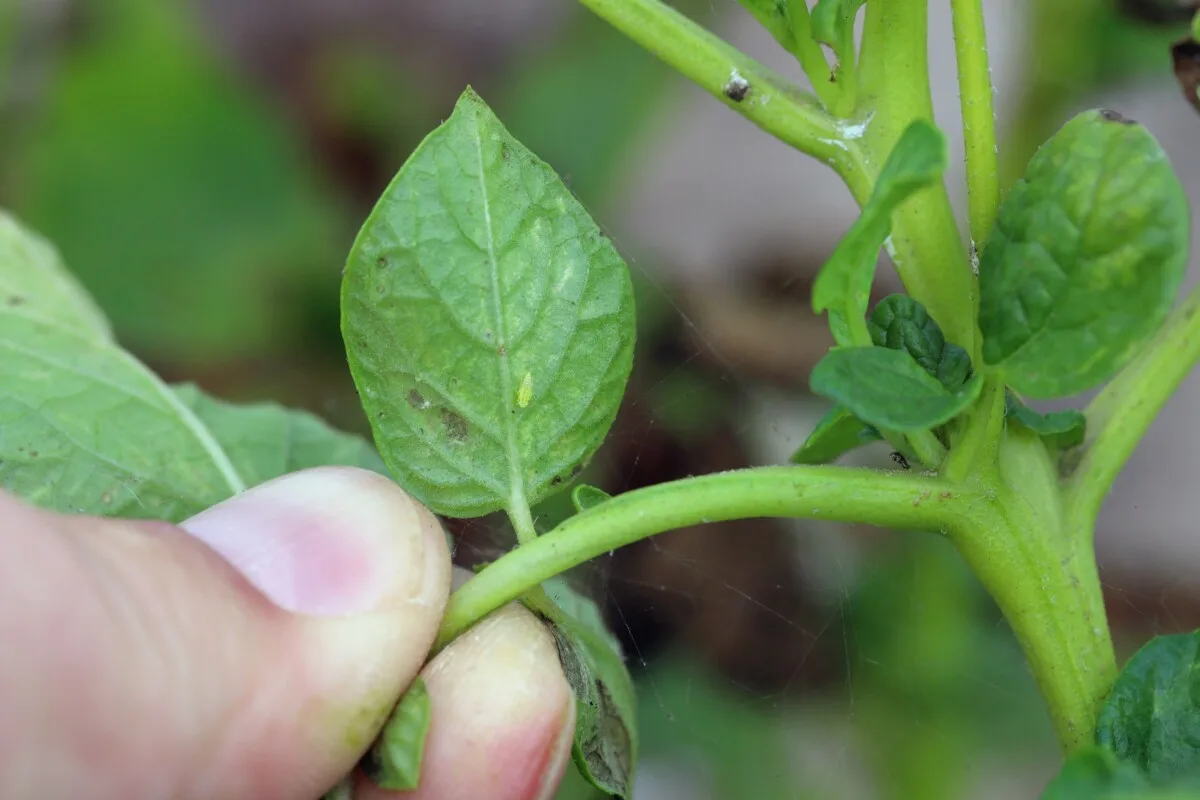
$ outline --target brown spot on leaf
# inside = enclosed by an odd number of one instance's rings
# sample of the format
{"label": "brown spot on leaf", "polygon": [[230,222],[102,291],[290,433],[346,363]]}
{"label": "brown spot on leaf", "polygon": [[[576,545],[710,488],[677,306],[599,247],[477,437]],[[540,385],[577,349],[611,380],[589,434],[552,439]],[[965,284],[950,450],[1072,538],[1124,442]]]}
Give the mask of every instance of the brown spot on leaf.
{"label": "brown spot on leaf", "polygon": [[1200,42],[1190,38],[1181,41],[1174,45],[1172,52],[1175,73],[1185,97],[1196,110],[1200,112]]}
{"label": "brown spot on leaf", "polygon": [[442,422],[446,430],[447,435],[452,441],[460,443],[466,442],[469,434],[467,421],[464,418],[455,412],[449,409],[443,408],[440,414]]}
{"label": "brown spot on leaf", "polygon": [[38,457],[39,454],[38,451],[30,449],[29,453],[29,457],[34,458]]}
{"label": "brown spot on leaf", "polygon": [[6,305],[10,307],[17,307],[23,305],[26,301],[24,297],[17,295],[10,295],[6,301]]}
{"label": "brown spot on leaf", "polygon": [[407,403],[414,409],[423,409],[429,405],[421,393],[415,389],[411,389],[406,396]]}
{"label": "brown spot on leaf", "polygon": [[377,259],[376,264],[378,268],[382,269],[388,267],[389,263],[386,257],[381,256]]}

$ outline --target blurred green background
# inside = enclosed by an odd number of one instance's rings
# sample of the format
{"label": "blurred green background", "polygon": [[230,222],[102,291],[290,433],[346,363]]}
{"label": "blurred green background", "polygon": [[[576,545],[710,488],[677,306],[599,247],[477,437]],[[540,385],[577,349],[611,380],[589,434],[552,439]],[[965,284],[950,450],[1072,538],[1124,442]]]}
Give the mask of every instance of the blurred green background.
{"label": "blurred green background", "polygon": [[[4,0],[0,5],[0,203],[51,239],[110,316],[122,342],[169,380],[191,380],[229,400],[269,398],[311,409],[346,429],[365,431],[341,352],[336,295],[342,264],[358,225],[408,153],[447,114],[464,85],[473,84],[517,137],[555,167],[605,228],[617,216],[650,134],[671,124],[672,99],[689,91],[683,81],[582,10],[560,0],[396,0]],[[1008,629],[946,543],[909,534],[750,520],[664,535],[581,571],[578,578],[601,602],[626,647],[639,689],[644,753],[637,799],[1034,797],[1057,766],[1054,738]],[[749,241],[728,295],[688,283],[686,265],[633,264],[639,292],[639,357],[624,410],[588,479],[613,491],[764,461],[770,447],[795,447],[822,408],[805,393],[806,369],[828,343],[808,309],[807,286],[825,251],[767,253]],[[1023,66],[1002,155],[1010,178],[1085,92],[1137,80],[1170,83],[1167,47],[1183,28],[1136,19],[1140,2],[1043,0],[1003,9],[1021,29],[1017,57]],[[1200,601],[1149,584],[1112,602],[1117,639],[1127,648],[1154,633],[1197,626]],[[487,558],[507,544],[500,520],[451,523],[464,565]],[[681,0],[675,4],[707,24],[741,13],[732,0]],[[538,510],[542,526],[567,512],[561,497]],[[570,775],[560,797],[594,796]],[[887,463],[881,450],[864,463]]]}

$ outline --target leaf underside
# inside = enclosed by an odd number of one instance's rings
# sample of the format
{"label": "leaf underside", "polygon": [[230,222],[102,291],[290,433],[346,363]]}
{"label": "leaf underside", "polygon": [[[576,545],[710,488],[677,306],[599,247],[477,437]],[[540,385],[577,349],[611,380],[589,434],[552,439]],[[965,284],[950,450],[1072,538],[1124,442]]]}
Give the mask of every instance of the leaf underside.
{"label": "leaf underside", "polygon": [[631,798],[638,747],[634,690],[619,645],[609,632],[598,607],[589,599],[575,592],[560,577],[543,583],[543,591],[531,592],[524,601],[529,608],[546,621],[555,637],[564,672],[577,700],[576,723],[573,756],[577,769],[593,786],[620,798]]}
{"label": "leaf underside", "polygon": [[342,327],[351,369],[382,456],[405,488],[439,514],[462,517],[478,516],[525,502],[531,505],[567,485],[603,440],[616,414],[632,364],[635,325],[632,286],[626,265],[552,169],[516,141],[477,95],[468,88],[448,120],[425,139],[394,179],[360,232],[347,264],[342,293]]}
{"label": "leaf underside", "polygon": [[208,398],[193,386],[170,387],[112,340],[102,315],[62,265],[54,248],[7,216],[0,216],[0,298],[0,356],[0,486],[42,507],[63,512],[180,521],[248,487],[299,469],[330,464],[347,464],[384,472],[382,463],[363,439],[336,431],[312,415],[272,405],[236,406]]}

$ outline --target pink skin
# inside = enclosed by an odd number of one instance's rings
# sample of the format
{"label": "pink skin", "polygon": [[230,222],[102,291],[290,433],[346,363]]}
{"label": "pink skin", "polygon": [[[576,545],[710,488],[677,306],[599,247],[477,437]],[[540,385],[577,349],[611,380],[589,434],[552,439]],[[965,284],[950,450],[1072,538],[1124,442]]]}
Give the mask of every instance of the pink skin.
{"label": "pink skin", "polygon": [[[91,800],[209,800],[314,800],[355,765],[385,711],[423,666],[450,589],[450,562],[437,520],[390,482],[361,470],[328,468],[299,473],[252,490],[178,526],[60,515],[35,509],[0,493],[0,797],[87,797]],[[523,609],[508,607],[486,622],[497,633],[481,650],[464,637],[425,668],[435,711],[419,798],[537,798],[557,784],[568,757],[573,705],[547,632]],[[359,798],[382,794],[365,786]],[[534,684],[541,699],[529,700]]]}

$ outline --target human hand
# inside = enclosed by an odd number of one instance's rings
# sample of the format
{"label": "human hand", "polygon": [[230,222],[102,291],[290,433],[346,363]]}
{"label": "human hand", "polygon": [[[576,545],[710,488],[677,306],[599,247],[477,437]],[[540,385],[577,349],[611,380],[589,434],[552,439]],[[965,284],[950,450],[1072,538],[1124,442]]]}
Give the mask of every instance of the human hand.
{"label": "human hand", "polygon": [[[423,669],[448,597],[452,569],[442,529],[433,515],[380,475],[349,468],[320,468],[286,476],[217,505],[180,525],[60,515],[35,509],[0,491],[0,798],[109,800],[314,800],[352,769],[397,698],[420,670],[428,686],[433,708],[420,789],[402,796],[416,800],[475,798],[529,800],[552,797],[569,756],[575,708],[551,634],[526,609],[513,605],[500,610],[442,651]],[[355,798],[394,797],[359,777]]]}

